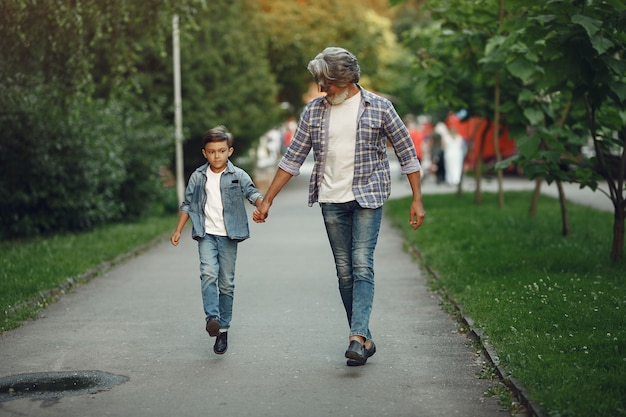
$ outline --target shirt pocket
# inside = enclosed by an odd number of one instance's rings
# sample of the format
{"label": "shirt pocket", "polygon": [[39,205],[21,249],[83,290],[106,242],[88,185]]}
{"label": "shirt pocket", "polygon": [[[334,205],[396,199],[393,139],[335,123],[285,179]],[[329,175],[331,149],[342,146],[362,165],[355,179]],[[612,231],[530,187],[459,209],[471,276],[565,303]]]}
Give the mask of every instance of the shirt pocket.
{"label": "shirt pocket", "polygon": [[359,126],[358,135],[362,149],[369,152],[374,152],[380,159],[380,154],[386,152],[386,137],[383,131],[382,123],[378,121],[366,120],[361,120]]}
{"label": "shirt pocket", "polygon": [[243,198],[241,188],[239,182],[235,183],[233,182],[224,187],[222,191],[224,201],[229,204],[233,204],[238,199]]}
{"label": "shirt pocket", "polygon": [[383,135],[382,130],[382,123],[378,121],[366,120],[361,120],[359,126],[359,133],[364,141],[369,142],[375,144],[380,141]]}

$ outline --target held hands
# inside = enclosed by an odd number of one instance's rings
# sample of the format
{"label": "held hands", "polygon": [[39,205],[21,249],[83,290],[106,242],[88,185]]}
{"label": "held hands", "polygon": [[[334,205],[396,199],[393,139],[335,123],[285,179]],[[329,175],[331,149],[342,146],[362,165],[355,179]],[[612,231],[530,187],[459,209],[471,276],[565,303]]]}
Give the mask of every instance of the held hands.
{"label": "held hands", "polygon": [[257,223],[264,223],[269,213],[269,209],[270,205],[264,199],[257,207],[253,214],[253,221]]}
{"label": "held hands", "polygon": [[409,222],[413,230],[417,230],[422,224],[424,220],[425,216],[425,211],[421,202],[422,201],[413,201],[410,207],[410,215]]}

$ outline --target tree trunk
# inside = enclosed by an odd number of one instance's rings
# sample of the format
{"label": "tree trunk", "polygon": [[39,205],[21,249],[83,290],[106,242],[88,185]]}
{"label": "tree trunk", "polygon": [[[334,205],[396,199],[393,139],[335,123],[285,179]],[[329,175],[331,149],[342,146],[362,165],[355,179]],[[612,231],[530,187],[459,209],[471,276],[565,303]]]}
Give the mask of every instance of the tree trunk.
{"label": "tree trunk", "polygon": [[531,204],[529,211],[529,217],[535,217],[537,210],[539,198],[541,194],[541,188],[543,181],[543,177],[539,177],[535,179],[535,187],[532,195]]}
{"label": "tree trunk", "polygon": [[488,132],[491,122],[488,120],[486,120],[485,128],[481,133],[479,139],[479,144],[477,160],[475,162],[476,185],[475,196],[475,204],[482,204],[481,184],[482,176],[482,165],[486,132]]}
{"label": "tree trunk", "polygon": [[569,220],[566,200],[562,182],[563,181],[557,180],[556,183],[558,191],[560,205],[561,209],[562,227],[562,236],[569,236],[570,234]]}
{"label": "tree trunk", "polygon": [[[623,146],[622,151],[620,167],[616,173],[609,167],[599,140],[596,133],[596,110],[589,102],[587,93],[583,97],[585,105],[589,130],[593,141],[597,159],[602,171],[606,173],[604,176],[609,188],[611,201],[613,202],[614,208],[613,237],[610,260],[615,262],[624,258],[624,223],[626,215],[626,205],[624,193],[624,181],[626,177],[626,146]],[[626,136],[626,128],[621,134]]]}
{"label": "tree trunk", "polygon": [[[500,91],[499,74],[496,72],[495,77],[494,106],[494,135],[493,139],[494,143],[494,149],[496,161],[496,164],[501,161],[501,155],[499,147],[500,125]],[[501,209],[504,205],[503,182],[503,170],[496,170],[496,172],[498,183],[498,205]]]}
{"label": "tree trunk", "polygon": [[[501,153],[499,148],[500,126],[500,110],[501,88],[498,71],[495,75],[494,108],[494,151],[496,160],[495,162],[496,166],[501,160]],[[503,170],[496,170],[498,185],[498,204],[500,208],[504,207],[503,173]],[[505,0],[499,0],[499,15],[498,19],[500,28],[502,26],[504,21],[505,5]]]}
{"label": "tree trunk", "polygon": [[615,262],[622,259],[624,256],[624,249],[625,227],[626,208],[624,203],[624,199],[622,197],[621,208],[617,206],[614,212],[613,237],[611,255],[611,261]]}
{"label": "tree trunk", "polygon": [[[616,186],[613,193],[614,211],[613,238],[611,253],[611,261],[615,262],[624,258],[625,220],[626,222],[626,197],[624,194],[624,182],[626,179],[626,146],[623,146],[621,159],[617,175]],[[622,134],[626,137],[626,130],[625,128]]]}

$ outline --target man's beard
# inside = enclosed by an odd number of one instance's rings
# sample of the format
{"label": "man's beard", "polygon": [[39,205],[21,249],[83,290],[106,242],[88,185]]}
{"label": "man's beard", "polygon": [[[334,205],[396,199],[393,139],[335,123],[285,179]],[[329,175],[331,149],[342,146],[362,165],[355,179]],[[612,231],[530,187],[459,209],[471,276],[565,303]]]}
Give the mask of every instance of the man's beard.
{"label": "man's beard", "polygon": [[327,96],[328,101],[333,105],[338,105],[342,103],[346,100],[349,93],[349,89],[347,87],[340,92],[341,93],[336,93],[332,99],[331,98]]}

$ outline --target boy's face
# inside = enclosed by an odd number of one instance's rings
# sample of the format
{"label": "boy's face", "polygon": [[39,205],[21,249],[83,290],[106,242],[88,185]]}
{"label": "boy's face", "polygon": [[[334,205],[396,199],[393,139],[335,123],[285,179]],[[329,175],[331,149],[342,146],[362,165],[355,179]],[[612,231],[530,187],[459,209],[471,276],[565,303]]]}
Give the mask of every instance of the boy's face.
{"label": "boy's face", "polygon": [[233,147],[229,147],[227,141],[222,141],[218,142],[211,142],[207,143],[202,151],[203,156],[209,161],[210,169],[214,172],[220,172],[225,169],[228,159],[234,151]]}

